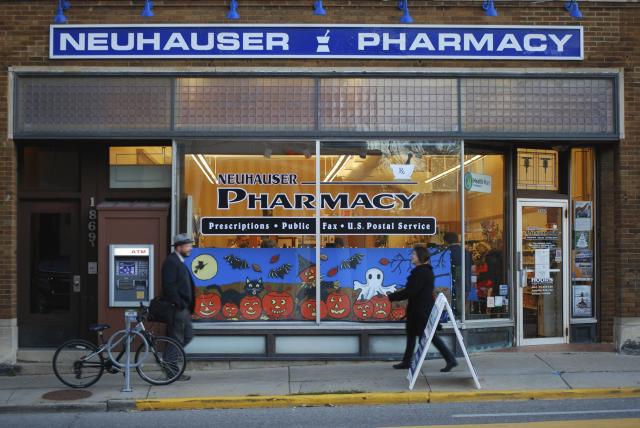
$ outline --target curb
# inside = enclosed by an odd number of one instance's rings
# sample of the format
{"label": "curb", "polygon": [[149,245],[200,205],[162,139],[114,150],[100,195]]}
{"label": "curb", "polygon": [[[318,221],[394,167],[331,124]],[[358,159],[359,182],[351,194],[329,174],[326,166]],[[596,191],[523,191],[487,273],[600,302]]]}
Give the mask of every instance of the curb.
{"label": "curb", "polygon": [[104,412],[179,410],[227,409],[260,408],[313,407],[324,407],[366,405],[388,405],[496,401],[577,399],[640,398],[640,388],[602,388],[598,389],[502,391],[420,392],[391,392],[357,393],[350,394],[342,393],[265,396],[220,396],[181,398],[142,399],[138,400],[128,399],[113,399],[102,402],[84,403],[62,403],[58,402],[11,405],[0,405],[0,413]]}
{"label": "curb", "polygon": [[561,399],[627,398],[633,398],[640,397],[640,388],[612,388],[608,389],[539,390],[523,391],[481,391],[459,392],[388,392],[344,394],[318,394],[296,395],[266,396],[231,396],[151,399],[135,400],[135,410],[143,411],[166,410],[230,409],[255,408],[308,407],[363,405],[416,404],[482,401],[550,400]]}
{"label": "curb", "polygon": [[70,412],[104,412],[108,410],[108,406],[106,402],[85,403],[67,403],[54,402],[50,403],[23,404],[15,405],[0,405],[0,414],[7,413],[47,413]]}

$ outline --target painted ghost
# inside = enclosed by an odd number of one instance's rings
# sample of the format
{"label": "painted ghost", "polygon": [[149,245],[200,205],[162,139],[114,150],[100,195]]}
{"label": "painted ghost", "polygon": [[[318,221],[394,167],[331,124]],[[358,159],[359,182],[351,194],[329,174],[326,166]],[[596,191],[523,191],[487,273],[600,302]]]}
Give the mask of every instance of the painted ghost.
{"label": "painted ghost", "polygon": [[356,280],[354,282],[354,290],[361,290],[357,300],[368,300],[375,296],[380,294],[384,295],[396,291],[397,284],[387,286],[383,285],[384,275],[380,269],[372,268],[366,271],[366,283],[362,283]]}

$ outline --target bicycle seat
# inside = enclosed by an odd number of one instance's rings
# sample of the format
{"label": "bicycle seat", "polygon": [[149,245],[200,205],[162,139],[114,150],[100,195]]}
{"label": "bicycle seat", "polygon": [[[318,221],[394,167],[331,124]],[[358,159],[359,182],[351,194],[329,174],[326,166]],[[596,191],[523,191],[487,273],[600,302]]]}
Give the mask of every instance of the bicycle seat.
{"label": "bicycle seat", "polygon": [[89,326],[89,330],[92,331],[102,331],[110,328],[110,325],[106,324],[90,324]]}

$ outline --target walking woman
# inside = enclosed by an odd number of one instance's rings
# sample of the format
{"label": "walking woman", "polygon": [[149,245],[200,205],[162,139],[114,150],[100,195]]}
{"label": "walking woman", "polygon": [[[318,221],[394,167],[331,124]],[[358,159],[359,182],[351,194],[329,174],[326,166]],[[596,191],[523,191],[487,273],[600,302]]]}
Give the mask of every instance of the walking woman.
{"label": "walking woman", "polygon": [[[427,248],[420,246],[415,246],[411,254],[411,263],[415,266],[408,277],[406,287],[388,295],[390,301],[408,300],[406,315],[406,334],[407,340],[405,352],[401,363],[394,365],[394,369],[409,369],[416,342],[423,332],[425,328],[434,303],[434,276],[432,266],[428,263],[429,255]],[[435,332],[432,342],[446,361],[446,365],[440,372],[448,372],[458,364],[455,357],[438,335]]]}

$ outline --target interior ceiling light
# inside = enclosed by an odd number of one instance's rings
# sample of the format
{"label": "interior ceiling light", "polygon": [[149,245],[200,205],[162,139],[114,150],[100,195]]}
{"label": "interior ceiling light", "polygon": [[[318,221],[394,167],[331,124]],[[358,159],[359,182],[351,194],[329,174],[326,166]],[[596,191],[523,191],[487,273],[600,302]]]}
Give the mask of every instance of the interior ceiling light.
{"label": "interior ceiling light", "polygon": [[326,15],[326,11],[323,6],[323,1],[321,0],[316,0],[314,3],[314,9],[313,14],[316,15],[320,16],[324,16]]}
{"label": "interior ceiling light", "polygon": [[337,161],[327,175],[323,181],[325,182],[329,182],[334,180],[336,176],[342,172],[351,159],[351,155],[340,155]]}
{"label": "interior ceiling light", "polygon": [[240,16],[237,10],[238,8],[238,4],[237,0],[230,0],[229,7],[229,11],[225,18],[229,19],[236,20],[240,19]]}
{"label": "interior ceiling light", "polygon": [[[454,172],[460,169],[460,165],[456,165],[456,166],[449,169],[432,177],[425,181],[426,185],[432,182],[442,178],[453,172]],[[464,166],[466,166],[473,162],[474,162],[484,157],[483,155],[477,155],[473,157],[464,162]]]}
{"label": "interior ceiling light", "polygon": [[211,184],[219,184],[213,172],[202,154],[196,154],[198,155],[191,154],[192,158],[198,166],[204,175]]}
{"label": "interior ceiling light", "polygon": [[486,16],[493,17],[499,16],[498,15],[498,13],[494,5],[494,0],[483,0],[483,2],[482,7],[485,12]]}

